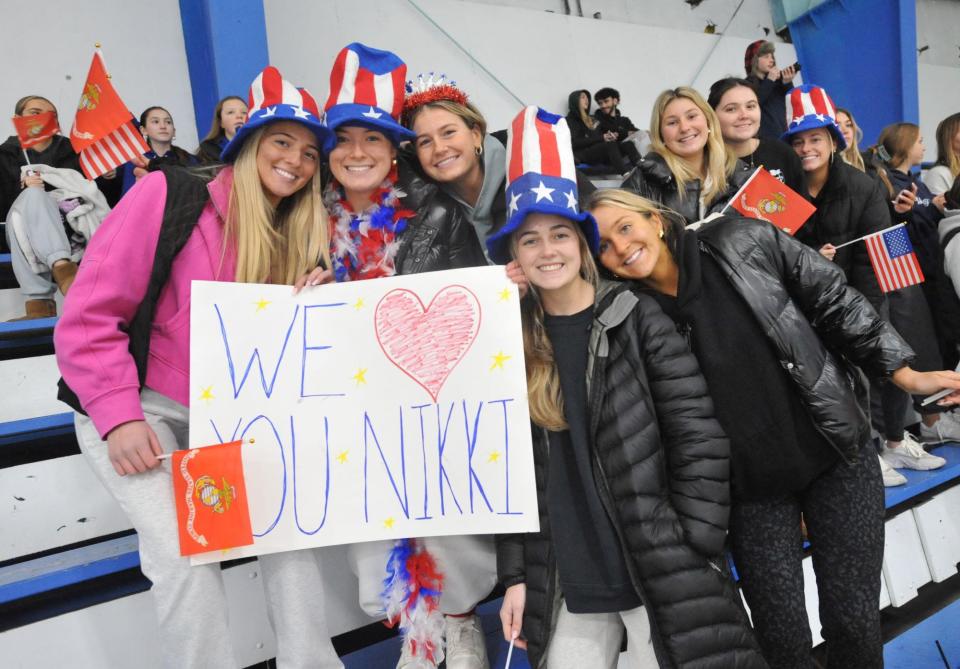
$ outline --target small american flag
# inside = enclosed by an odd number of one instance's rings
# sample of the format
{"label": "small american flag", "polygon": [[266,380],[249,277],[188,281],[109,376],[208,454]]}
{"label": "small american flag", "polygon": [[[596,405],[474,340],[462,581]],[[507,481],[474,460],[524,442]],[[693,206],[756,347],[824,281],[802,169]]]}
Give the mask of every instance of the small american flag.
{"label": "small american flag", "polygon": [[84,149],[79,154],[81,167],[87,178],[94,179],[149,151],[149,147],[144,140],[143,136],[135,127],[132,121],[128,121]]}
{"label": "small american flag", "polygon": [[924,277],[904,224],[899,225],[871,235],[865,238],[869,256],[882,291],[886,293],[923,282]]}

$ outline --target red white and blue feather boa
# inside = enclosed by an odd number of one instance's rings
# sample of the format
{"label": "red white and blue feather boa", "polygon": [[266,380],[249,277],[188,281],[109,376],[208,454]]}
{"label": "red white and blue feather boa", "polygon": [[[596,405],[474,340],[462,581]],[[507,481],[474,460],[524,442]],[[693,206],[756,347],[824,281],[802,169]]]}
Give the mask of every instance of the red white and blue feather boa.
{"label": "red white and blue feather boa", "polygon": [[388,557],[387,572],[381,597],[389,626],[399,625],[405,641],[410,644],[411,653],[438,664],[444,659],[443,644],[444,618],[438,605],[443,585],[443,577],[434,558],[425,548],[421,542],[415,539],[401,539],[396,541]]}
{"label": "red white and blue feather boa", "polygon": [[324,193],[323,200],[329,214],[330,222],[331,257],[336,281],[340,282],[392,276],[396,274],[395,260],[400,244],[399,237],[406,227],[407,219],[414,216],[415,212],[400,207],[400,201],[406,194],[395,186],[397,173],[395,165],[379,188],[371,196],[372,206],[358,215],[346,200],[342,186],[334,180],[329,183]]}

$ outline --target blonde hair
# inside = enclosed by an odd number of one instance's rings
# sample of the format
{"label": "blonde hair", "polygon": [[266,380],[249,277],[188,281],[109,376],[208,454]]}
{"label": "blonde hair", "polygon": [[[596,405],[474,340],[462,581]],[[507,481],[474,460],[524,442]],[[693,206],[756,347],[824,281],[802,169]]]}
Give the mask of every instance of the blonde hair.
{"label": "blonde hair", "polygon": [[659,218],[662,224],[663,233],[663,240],[672,256],[675,256],[677,240],[685,228],[684,220],[682,216],[657,202],[638,195],[631,191],[623,189],[599,189],[589,195],[585,205],[584,210],[592,212],[602,206],[611,206],[642,215],[649,220],[655,216]]}
{"label": "blonde hair", "polygon": [[840,154],[841,158],[847,163],[865,173],[866,169],[858,144],[863,133],[857,124],[853,115],[849,110],[842,108],[836,108],[835,119],[839,121],[837,118],[841,113],[846,115],[850,119],[854,132],[854,141],[848,144],[846,148]]}
{"label": "blonde hair", "polygon": [[[898,167],[908,160],[910,151],[920,138],[920,128],[915,123],[901,122],[886,126],[878,137],[877,146],[882,145],[891,158],[887,163],[890,167]],[[903,166],[908,170],[912,166],[908,164]]]}
{"label": "blonde hair", "polygon": [[442,109],[462,119],[469,130],[478,129],[481,135],[481,139],[486,136],[487,128],[487,123],[485,119],[476,107],[468,101],[464,105],[452,100],[443,99],[424,104],[414,109],[404,113],[402,120],[405,127],[412,129],[417,115],[423,110],[429,108],[437,108]]}
{"label": "blonde hair", "polygon": [[292,285],[300,276],[314,269],[321,258],[330,268],[327,215],[320,198],[320,169],[315,173],[311,181],[293,195],[285,198],[274,209],[264,192],[256,161],[258,149],[266,127],[261,127],[246,140],[238,155],[233,168],[233,180],[226,219],[225,244],[235,243],[237,251],[236,281],[242,283],[271,283]]}
{"label": "blonde hair", "polygon": [[[568,428],[564,413],[559,373],[554,356],[552,345],[546,332],[543,307],[536,287],[531,285],[528,293],[521,303],[522,329],[530,416],[535,424],[552,431],[561,431]],[[572,223],[578,237],[581,261],[580,276],[596,288],[599,282],[597,267],[591,253],[586,239],[578,224]],[[517,237],[515,232],[511,245],[511,253],[516,259]]]}
{"label": "blonde hair", "polygon": [[[663,91],[654,103],[650,124],[651,148],[664,159],[676,182],[679,196],[684,197],[687,182],[703,178],[703,186],[709,188],[702,191],[704,199],[708,205],[728,190],[728,178],[733,175],[737,160],[735,155],[724,143],[718,119],[715,112],[697,91],[690,87],[682,86],[677,88]],[[662,118],[668,105],[678,98],[688,99],[696,105],[706,118],[708,130],[707,142],[704,148],[704,162],[706,166],[706,180],[701,174],[697,174],[686,162],[667,148],[664,142],[661,127]]]}

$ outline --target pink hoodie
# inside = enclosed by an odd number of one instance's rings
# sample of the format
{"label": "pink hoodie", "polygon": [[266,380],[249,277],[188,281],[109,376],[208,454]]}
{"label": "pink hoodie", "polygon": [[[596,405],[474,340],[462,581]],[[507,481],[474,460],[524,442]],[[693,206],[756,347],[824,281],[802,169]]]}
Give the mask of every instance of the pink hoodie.
{"label": "pink hoodie", "polygon": [[[165,176],[157,171],[141,179],[116,206],[90,242],[54,333],[55,352],[60,371],[103,438],[115,427],[128,421],[143,420],[136,366],[128,350],[129,338],[121,328],[128,326],[146,293],[160,233],[167,188]],[[208,186],[210,197],[192,234],[172,265],[170,277],[158,300],[151,338],[146,380],[146,386],[182,404],[189,405],[190,290],[192,280],[234,280],[236,268],[235,249],[223,253],[224,225],[233,176],[231,167],[224,168]]]}

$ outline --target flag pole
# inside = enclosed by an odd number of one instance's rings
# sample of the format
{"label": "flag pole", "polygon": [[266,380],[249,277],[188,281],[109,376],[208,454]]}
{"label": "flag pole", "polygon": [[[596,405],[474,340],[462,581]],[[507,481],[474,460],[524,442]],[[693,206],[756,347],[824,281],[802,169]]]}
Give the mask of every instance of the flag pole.
{"label": "flag pole", "polygon": [[722,216],[730,206],[731,207],[732,203],[737,201],[737,200],[743,192],[750,184],[764,166],[761,163],[749,178],[729,200],[719,213]]}
{"label": "flag pole", "polygon": [[833,247],[837,250],[846,246],[851,245],[872,236],[898,228],[903,227],[907,224],[905,223],[900,223],[878,231],[873,233],[868,234]]}

